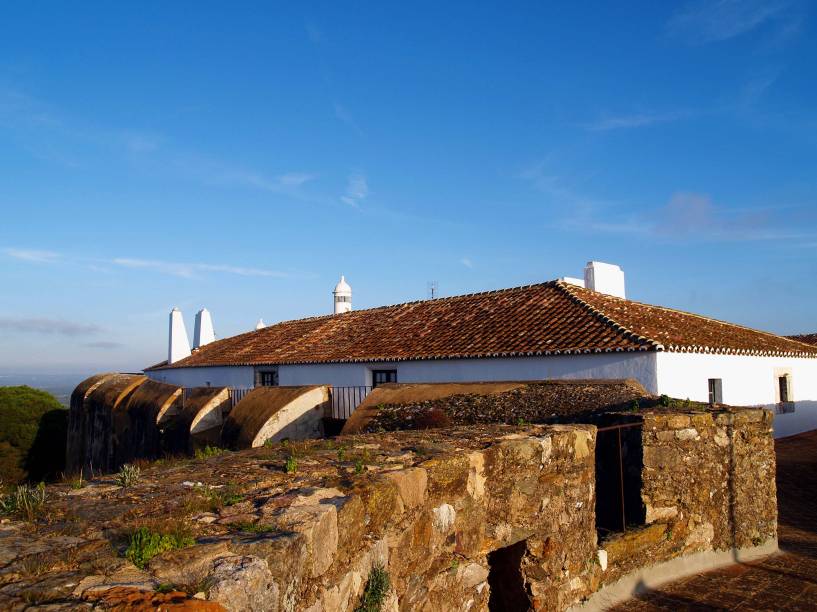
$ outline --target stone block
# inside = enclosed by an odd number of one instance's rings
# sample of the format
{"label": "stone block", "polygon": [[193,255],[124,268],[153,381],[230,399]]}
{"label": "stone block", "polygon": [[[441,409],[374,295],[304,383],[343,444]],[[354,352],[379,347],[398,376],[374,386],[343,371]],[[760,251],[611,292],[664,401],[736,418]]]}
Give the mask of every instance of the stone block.
{"label": "stone block", "polygon": [[331,504],[315,504],[289,507],[280,514],[277,520],[278,528],[305,535],[307,547],[311,557],[311,576],[316,577],[321,575],[330,567],[337,549],[338,541],[337,518],[337,511],[335,506]]}
{"label": "stone block", "polygon": [[410,509],[418,507],[424,503],[427,483],[427,474],[425,470],[421,468],[409,468],[409,469],[388,473],[386,477],[394,482],[404,506]]}
{"label": "stone block", "polygon": [[207,594],[207,600],[218,602],[227,610],[231,612],[278,612],[279,589],[265,560],[250,556],[229,556],[217,560],[213,572],[208,578],[212,585]]}

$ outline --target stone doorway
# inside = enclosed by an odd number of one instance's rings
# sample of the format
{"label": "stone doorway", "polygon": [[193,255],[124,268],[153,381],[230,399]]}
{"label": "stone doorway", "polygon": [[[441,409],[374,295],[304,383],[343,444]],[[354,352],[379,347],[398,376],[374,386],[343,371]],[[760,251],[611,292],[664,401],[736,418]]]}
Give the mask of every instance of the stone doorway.
{"label": "stone doorway", "polygon": [[523,540],[509,546],[495,550],[488,555],[489,572],[488,579],[490,589],[489,610],[493,612],[527,612],[532,609],[529,594],[526,588],[521,566],[522,559],[526,551],[526,541]]}

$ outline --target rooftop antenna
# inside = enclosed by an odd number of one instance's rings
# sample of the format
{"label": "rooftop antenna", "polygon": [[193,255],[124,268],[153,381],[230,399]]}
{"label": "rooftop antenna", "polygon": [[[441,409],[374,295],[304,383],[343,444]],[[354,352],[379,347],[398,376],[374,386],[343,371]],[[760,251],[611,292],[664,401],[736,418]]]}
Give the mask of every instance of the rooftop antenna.
{"label": "rooftop antenna", "polygon": [[428,298],[434,300],[438,295],[439,289],[438,285],[438,281],[434,280],[428,282],[427,284]]}

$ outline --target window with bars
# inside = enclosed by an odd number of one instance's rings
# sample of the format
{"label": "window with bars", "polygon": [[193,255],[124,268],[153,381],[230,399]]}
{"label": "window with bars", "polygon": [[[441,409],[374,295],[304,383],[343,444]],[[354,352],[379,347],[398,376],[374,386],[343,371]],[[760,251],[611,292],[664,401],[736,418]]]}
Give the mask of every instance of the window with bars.
{"label": "window with bars", "polygon": [[385,370],[372,370],[372,387],[374,388],[381,384],[397,382],[397,369]]}
{"label": "window with bars", "polygon": [[269,369],[256,370],[255,375],[255,386],[277,386],[279,385],[277,368],[267,368]]}

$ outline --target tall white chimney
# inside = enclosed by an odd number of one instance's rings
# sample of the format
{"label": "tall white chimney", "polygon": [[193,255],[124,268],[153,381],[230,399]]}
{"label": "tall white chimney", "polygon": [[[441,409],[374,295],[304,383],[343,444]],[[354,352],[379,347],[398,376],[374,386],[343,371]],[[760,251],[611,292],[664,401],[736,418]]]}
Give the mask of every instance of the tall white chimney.
{"label": "tall white chimney", "polygon": [[339,314],[348,312],[352,310],[352,290],[348,283],[345,281],[345,277],[342,274],[340,280],[337,284],[333,292],[334,304],[334,314]]}
{"label": "tall white chimney", "polygon": [[259,330],[264,328],[267,326],[266,325],[261,317],[259,319],[255,327],[255,330]]}
{"label": "tall white chimney", "polygon": [[214,330],[211,316],[209,312],[206,308],[202,308],[196,315],[195,320],[193,348],[196,349],[212,342],[215,340]]}
{"label": "tall white chimney", "polygon": [[584,270],[584,286],[588,289],[602,293],[622,298],[625,298],[625,286],[624,273],[618,265],[594,261],[589,261]]}
{"label": "tall white chimney", "polygon": [[168,364],[171,364],[192,354],[191,351],[189,341],[184,324],[182,313],[177,307],[172,309],[169,319]]}

